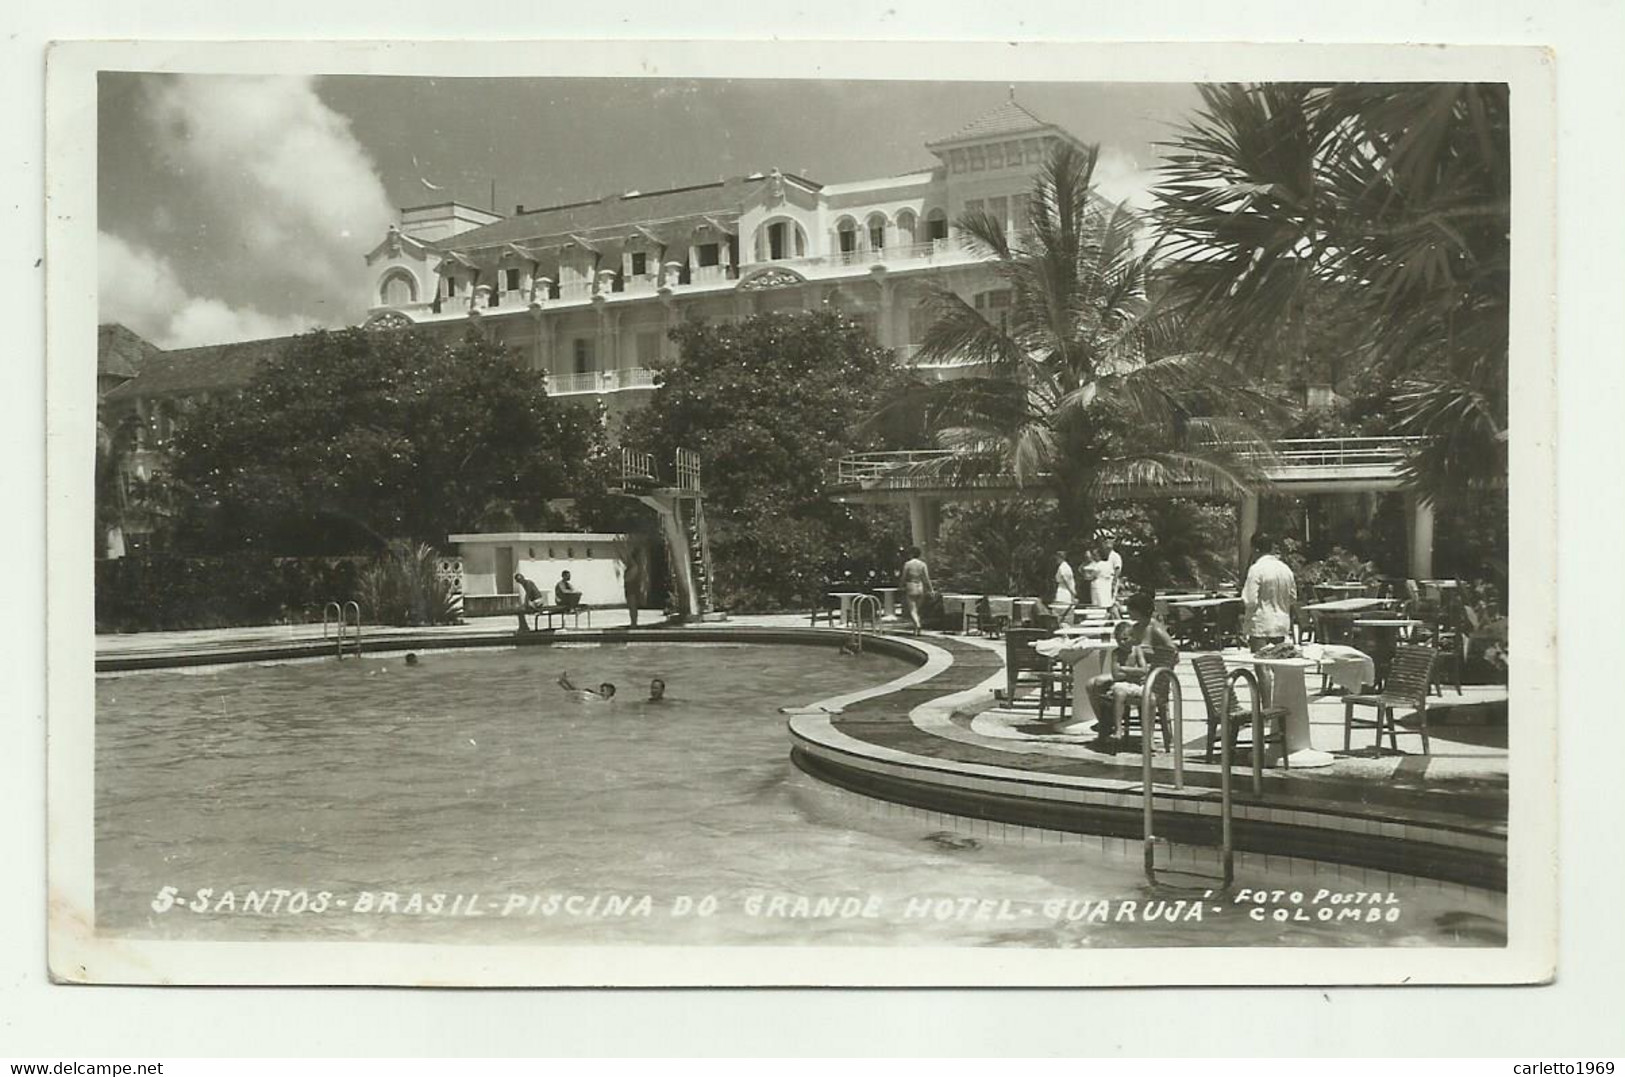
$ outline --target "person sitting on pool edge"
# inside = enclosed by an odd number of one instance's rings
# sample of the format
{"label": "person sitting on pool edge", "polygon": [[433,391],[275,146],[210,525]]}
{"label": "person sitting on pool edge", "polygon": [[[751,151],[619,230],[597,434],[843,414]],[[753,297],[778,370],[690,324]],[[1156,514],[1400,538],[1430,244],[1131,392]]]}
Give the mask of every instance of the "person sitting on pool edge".
{"label": "person sitting on pool edge", "polygon": [[555,602],[561,606],[567,604],[564,596],[573,594],[580,595],[579,589],[572,583],[570,570],[563,570],[559,581],[554,590]]}
{"label": "person sitting on pool edge", "polygon": [[519,632],[529,632],[529,625],[526,620],[526,614],[539,612],[547,607],[546,597],[539,587],[521,573],[515,572],[514,579],[522,589],[521,604],[518,614]]}
{"label": "person sitting on pool edge", "polygon": [[1178,662],[1178,648],[1164,627],[1154,616],[1154,597],[1150,591],[1138,591],[1127,599],[1127,609],[1132,621],[1128,634],[1128,641],[1132,649],[1130,661],[1114,670],[1119,676],[1110,689],[1110,712],[1101,715],[1097,728],[1102,736],[1115,736],[1122,728],[1124,711],[1128,701],[1140,695],[1152,669],[1164,666],[1171,668]]}
{"label": "person sitting on pool edge", "polygon": [[596,689],[578,687],[571,682],[567,672],[560,674],[557,682],[561,688],[575,695],[581,702],[600,701],[607,701],[613,698],[617,692],[614,683],[604,682]]}

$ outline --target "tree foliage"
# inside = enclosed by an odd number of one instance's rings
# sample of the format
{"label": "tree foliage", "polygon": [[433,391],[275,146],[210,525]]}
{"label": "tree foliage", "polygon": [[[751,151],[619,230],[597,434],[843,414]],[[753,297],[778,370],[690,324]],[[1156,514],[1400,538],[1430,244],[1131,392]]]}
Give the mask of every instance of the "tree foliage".
{"label": "tree foliage", "polygon": [[1266,450],[1253,425],[1272,410],[1269,402],[1214,353],[1186,348],[1181,325],[1155,300],[1154,255],[1142,241],[1142,220],[1125,205],[1108,205],[1093,191],[1097,149],[1061,145],[1043,164],[1028,197],[1030,228],[1020,237],[1007,234],[1000,219],[975,211],[957,223],[1000,282],[1009,302],[996,319],[945,287],[933,296],[934,319],[921,346],[922,357],[975,366],[974,376],[918,384],[885,414],[911,409],[944,449],[958,450],[944,467],[966,474],[993,472],[1013,475],[1020,484],[1050,484],[1058,496],[1062,519],[1074,542],[1091,540],[1099,501],[1114,484],[1167,485],[1199,480],[1223,491],[1250,488]]}
{"label": "tree foliage", "polygon": [[1167,148],[1159,211],[1167,253],[1181,260],[1180,299],[1212,336],[1242,354],[1259,354],[1258,342],[1285,334],[1294,340],[1298,362],[1310,356],[1310,325],[1333,316],[1360,327],[1361,359],[1396,383],[1397,431],[1428,436],[1432,442],[1412,461],[1412,475],[1424,494],[1438,498],[1505,479],[1510,245],[1510,113],[1504,84],[1228,85],[1202,87],[1204,107]]}
{"label": "tree foliage", "polygon": [[590,465],[604,455],[604,432],[592,411],[548,398],[540,378],[519,370],[508,352],[473,335],[453,346],[427,333],[353,330],[304,334],[260,370],[240,393],[203,402],[186,416],[177,435],[173,474],[188,497],[181,542],[195,549],[310,553],[382,548],[392,538],[442,545],[449,533],[492,527],[541,526],[553,521],[548,500],[578,496],[600,474]]}
{"label": "tree foliage", "polygon": [[683,358],[662,368],[660,386],[649,406],[628,416],[623,437],[628,446],[650,452],[668,468],[678,447],[699,452],[720,603],[734,609],[795,608],[813,601],[831,580],[874,571],[894,572],[897,549],[904,539],[896,514],[831,503],[822,492],[841,454],[878,446],[878,439],[853,429],[890,390],[895,376],[889,353],[875,344],[860,323],[831,312],[760,314],[737,324],[690,323],[672,332]]}

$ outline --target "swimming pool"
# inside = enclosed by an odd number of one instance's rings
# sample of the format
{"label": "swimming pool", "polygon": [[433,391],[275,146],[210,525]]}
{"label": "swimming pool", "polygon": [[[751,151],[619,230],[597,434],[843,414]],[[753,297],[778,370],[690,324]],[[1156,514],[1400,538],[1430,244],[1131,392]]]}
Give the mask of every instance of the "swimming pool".
{"label": "swimming pool", "polygon": [[[908,664],[879,655],[839,656],[831,648],[745,644],[657,643],[529,647],[513,650],[428,653],[412,668],[398,656],[99,677],[97,687],[96,916],[99,933],[161,939],[358,939],[467,943],[932,945],[1057,947],[1197,945],[1499,945],[1505,941],[1504,900],[1458,888],[1411,888],[1378,907],[1340,886],[1336,916],[1320,920],[1315,885],[1260,875],[1237,880],[1251,890],[1300,890],[1307,915],[1278,919],[1225,896],[1198,902],[1147,890],[1136,860],[1083,845],[968,837],[924,813],[886,807],[815,781],[793,767],[780,710],[901,676]],[[577,684],[617,683],[615,702],[580,702],[555,683],[567,671]],[[646,702],[651,677],[669,683],[666,702]]]}

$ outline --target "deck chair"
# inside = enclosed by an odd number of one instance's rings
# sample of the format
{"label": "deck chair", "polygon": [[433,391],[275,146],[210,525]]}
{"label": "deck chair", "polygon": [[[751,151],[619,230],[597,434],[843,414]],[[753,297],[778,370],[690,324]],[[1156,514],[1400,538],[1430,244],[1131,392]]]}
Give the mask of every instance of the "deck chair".
{"label": "deck chair", "polygon": [[[1430,754],[1427,720],[1428,693],[1438,652],[1431,646],[1401,644],[1396,649],[1381,691],[1377,694],[1344,696],[1345,751],[1350,751],[1352,730],[1356,726],[1376,729],[1376,747],[1380,750],[1383,731],[1387,731],[1391,748],[1398,752],[1396,712],[1401,708],[1414,709],[1420,726],[1415,732],[1421,736],[1423,755]],[[1354,718],[1355,706],[1376,708],[1375,719]]]}
{"label": "deck chair", "polygon": [[[1207,728],[1205,742],[1205,762],[1215,762],[1215,750],[1220,742],[1220,719],[1227,701],[1229,708],[1232,751],[1237,745],[1239,732],[1243,725],[1251,727],[1251,709],[1242,707],[1239,700],[1227,688],[1229,672],[1223,657],[1215,654],[1194,655],[1192,660],[1207,712]],[[1263,746],[1279,742],[1283,747],[1283,765],[1286,766],[1285,738],[1286,708],[1265,706],[1262,710]]]}

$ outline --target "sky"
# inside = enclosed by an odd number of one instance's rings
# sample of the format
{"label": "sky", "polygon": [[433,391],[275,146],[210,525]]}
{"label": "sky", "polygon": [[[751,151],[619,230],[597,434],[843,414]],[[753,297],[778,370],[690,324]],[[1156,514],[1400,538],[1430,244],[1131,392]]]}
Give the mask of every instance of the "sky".
{"label": "sky", "polygon": [[1103,194],[1145,205],[1158,141],[1168,138],[1199,104],[1196,87],[1184,84],[615,79],[493,79],[363,76],[162,75],[108,72],[101,75],[98,151],[100,321],[119,321],[161,347],[183,347],[354,324],[365,315],[370,288],[362,257],[380,241],[400,207],[453,199],[484,207],[506,213],[634,190],[649,191],[778,168],[826,183],[877,178],[929,167],[936,161],[923,146],[999,106],[1011,91],[1029,111],[1103,148],[1097,176]]}

